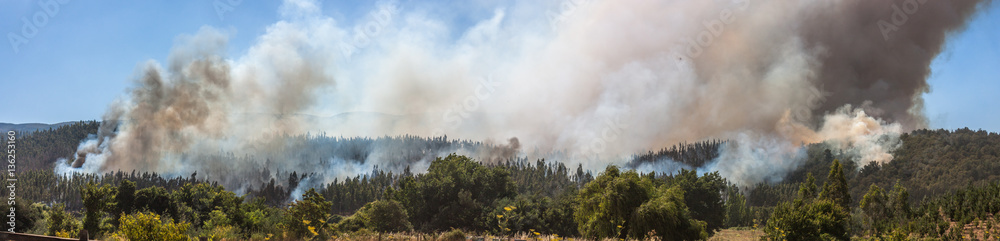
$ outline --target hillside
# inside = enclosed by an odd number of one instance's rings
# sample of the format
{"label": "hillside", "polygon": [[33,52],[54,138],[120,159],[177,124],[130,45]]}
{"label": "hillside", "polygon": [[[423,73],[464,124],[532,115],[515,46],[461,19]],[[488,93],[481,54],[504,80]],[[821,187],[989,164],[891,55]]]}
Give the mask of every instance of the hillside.
{"label": "hillside", "polygon": [[[883,165],[872,163],[859,166],[849,158],[827,150],[823,144],[813,144],[808,147],[808,159],[800,169],[790,174],[782,184],[795,184],[805,181],[806,173],[811,173],[817,178],[817,182],[825,181],[825,176],[832,159],[844,160],[845,170],[855,170],[845,172],[851,187],[852,196],[861,197],[872,184],[888,189],[898,181],[909,190],[910,203],[916,203],[927,197],[945,194],[972,184],[977,186],[1000,180],[1000,134],[981,130],[976,131],[965,128],[956,130],[918,130],[900,135],[902,146],[893,152],[894,160]],[[861,198],[854,198],[854,205],[859,204]]]}
{"label": "hillside", "polygon": [[28,134],[40,130],[55,129],[63,126],[72,124],[77,122],[64,122],[52,124],[36,123],[21,123],[23,124],[4,123],[0,122],[0,131],[3,131],[5,133],[8,131],[13,130],[20,134]]}
{"label": "hillside", "polygon": [[[953,237],[959,233],[951,230],[991,217],[998,208],[995,195],[1000,178],[1000,135],[984,131],[960,130],[919,130],[900,136],[901,146],[893,152],[894,160],[883,165],[870,164],[859,167],[850,156],[830,149],[823,143],[807,145],[806,160],[799,169],[789,173],[780,183],[765,183],[739,188],[715,173],[640,174],[613,166],[595,175],[579,166],[572,168],[558,162],[520,158],[497,159],[472,162],[465,156],[434,157],[434,153],[448,153],[467,148],[473,153],[509,153],[500,146],[471,141],[414,137],[345,138],[310,135],[288,137],[297,144],[286,146],[295,153],[314,150],[307,159],[337,158],[362,164],[373,147],[388,147],[386,156],[406,168],[397,172],[376,167],[369,173],[334,179],[319,178],[318,174],[262,167],[250,169],[256,174],[239,176],[246,185],[231,187],[204,170],[185,176],[162,176],[156,173],[120,172],[98,175],[57,176],[51,171],[53,159],[71,156],[80,141],[98,130],[98,122],[90,121],[69,124],[20,136],[18,151],[25,172],[20,173],[18,203],[37,203],[37,219],[24,221],[38,221],[47,213],[59,212],[40,203],[58,204],[74,221],[79,214],[88,213],[87,200],[105,202],[111,208],[96,212],[108,225],[118,211],[131,213],[141,209],[191,223],[197,232],[189,235],[207,235],[216,231],[211,222],[226,220],[244,233],[231,235],[267,235],[277,231],[263,226],[296,224],[295,220],[262,217],[295,214],[286,206],[304,201],[323,204],[325,216],[333,225],[325,229],[328,235],[344,232],[357,234],[372,224],[357,220],[368,214],[374,204],[389,205],[412,214],[408,219],[414,230],[433,233],[455,224],[483,232],[503,234],[495,226],[503,217],[514,216],[505,226],[517,231],[577,236],[593,231],[578,230],[576,216],[601,214],[575,214],[577,208],[586,207],[603,199],[582,199],[609,190],[595,185],[624,182],[623,191],[639,191],[649,205],[683,205],[679,218],[708,221],[705,231],[708,235],[721,228],[772,225],[774,215],[810,215],[790,204],[813,208],[825,207],[830,201],[807,201],[816,199],[819,188],[803,192],[809,173],[826,191],[832,163],[842,163],[844,189],[849,198],[841,210],[851,236],[881,235],[893,230],[915,233],[925,237]],[[725,141],[709,141],[675,146],[635,155],[629,167],[667,159],[698,167],[713,159],[714,153]],[[463,223],[451,223],[451,218],[424,211],[426,205],[455,201],[452,194],[463,196],[461,202],[433,208],[462,213]],[[448,174],[412,173],[408,165],[428,158],[436,159],[431,168]],[[214,158],[231,162],[241,158],[229,153]],[[491,192],[469,192],[483,188],[503,190],[502,194]],[[870,220],[891,220],[908,225],[877,223]],[[155,199],[169,199],[168,205],[153,205]],[[42,232],[45,227],[35,227],[24,232]],[[470,168],[469,172],[454,172],[453,168]],[[71,231],[82,227],[79,223],[66,227]],[[481,186],[489,183],[510,183],[502,186]],[[452,193],[440,197],[427,191]],[[322,161],[308,165],[333,165]],[[934,210],[945,210],[941,215],[933,215]],[[206,197],[214,201],[203,203],[201,196]],[[624,225],[618,228],[633,229],[641,228]],[[90,186],[90,182],[109,186]],[[769,228],[766,235],[776,235]],[[479,218],[477,213],[490,214]]]}
{"label": "hillside", "polygon": [[100,123],[93,121],[80,121],[78,122],[65,122],[51,125],[39,124],[26,124],[8,125],[15,128],[21,128],[25,130],[32,128],[38,127],[37,131],[25,132],[19,132],[17,138],[16,152],[17,154],[17,167],[23,170],[52,170],[52,169],[57,158],[68,158],[72,156],[81,140],[85,139],[89,135],[96,134]]}

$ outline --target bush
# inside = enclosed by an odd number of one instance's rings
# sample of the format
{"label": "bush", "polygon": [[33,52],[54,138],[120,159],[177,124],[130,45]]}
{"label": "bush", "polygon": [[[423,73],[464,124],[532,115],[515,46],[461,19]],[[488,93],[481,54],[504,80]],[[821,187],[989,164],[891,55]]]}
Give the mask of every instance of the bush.
{"label": "bush", "polygon": [[398,202],[390,200],[380,200],[369,203],[357,212],[365,217],[365,226],[375,232],[401,232],[410,231],[412,227],[408,220],[407,214],[404,208]]}
{"label": "bush", "polygon": [[351,216],[343,219],[337,223],[337,229],[343,232],[354,232],[365,228],[366,222],[362,216],[356,215]]}
{"label": "bush", "polygon": [[635,171],[620,172],[616,166],[608,166],[604,172],[593,181],[587,184],[580,192],[578,198],[579,204],[575,212],[575,218],[580,232],[584,237],[592,239],[617,238],[624,238],[632,226],[628,221],[632,218],[636,210],[644,203],[650,199],[650,192],[652,184],[649,180],[642,180]]}
{"label": "bush", "polygon": [[465,233],[458,229],[451,229],[453,230],[443,233],[438,239],[438,240],[443,241],[462,241],[466,240],[466,236]]}
{"label": "bush", "polygon": [[602,174],[583,188],[578,197],[579,204],[575,212],[575,217],[581,234],[590,239],[603,239],[607,238],[626,239],[636,238],[643,239],[652,233],[664,240],[690,240],[707,238],[705,222],[692,219],[684,198],[684,192],[681,185],[663,185],[654,187],[650,176],[641,177],[634,171],[620,172],[616,166],[609,166]]}
{"label": "bush", "polygon": [[690,214],[684,203],[683,191],[678,187],[673,187],[668,189],[664,188],[657,193],[655,198],[641,205],[637,210],[634,218],[635,228],[632,229],[632,237],[636,237],[640,239],[645,239],[647,235],[652,232],[662,240],[703,240],[708,238],[705,222],[691,219]]}
{"label": "bush", "polygon": [[80,189],[80,195],[84,205],[85,213],[83,224],[83,228],[88,231],[89,236],[98,237],[102,232],[101,222],[104,217],[104,212],[109,210],[114,204],[113,200],[116,190],[107,184],[99,185],[93,183],[89,183]]}
{"label": "bush", "polygon": [[[17,198],[13,200],[13,205],[9,205],[9,202],[5,201],[2,207],[4,211],[4,216],[12,209],[16,210],[16,215],[14,231],[18,233],[23,233],[33,229],[38,222],[42,221],[43,211],[36,207],[32,207],[31,203],[23,199]],[[9,220],[5,216],[4,220],[5,224]],[[8,224],[7,227],[11,227]],[[4,231],[7,231],[5,227]]]}
{"label": "bush", "polygon": [[240,240],[241,236],[238,229],[232,226],[217,226],[205,231],[202,236],[208,238],[208,240]]}
{"label": "bush", "polygon": [[772,214],[765,228],[765,237],[771,240],[849,240],[848,225],[849,214],[833,201],[824,199],[819,199],[814,201],[787,203],[783,203],[778,206]]}
{"label": "bush", "polygon": [[70,221],[70,217],[68,213],[65,212],[63,205],[56,205],[49,209],[45,214],[47,223],[47,230],[46,235],[53,236],[59,231],[62,231],[70,228],[67,221]]}
{"label": "bush", "polygon": [[400,189],[393,194],[395,199],[405,206],[411,219],[411,223],[420,225],[418,229],[425,232],[446,230],[450,228],[459,228],[484,231],[495,225],[487,222],[489,210],[500,199],[514,196],[516,188],[510,178],[509,172],[501,167],[487,167],[464,156],[452,154],[444,158],[437,158],[431,164],[426,174],[422,174],[415,179],[405,179],[400,182]]}
{"label": "bush", "polygon": [[533,194],[522,194],[513,199],[507,198],[499,200],[490,214],[490,223],[494,225],[496,234],[507,234],[528,232],[532,229],[538,232],[548,234],[555,234],[566,237],[573,236],[579,236],[574,218],[574,212],[576,192],[568,191],[554,198]]}
{"label": "bush", "polygon": [[77,238],[82,223],[72,215],[65,211],[65,206],[59,204],[52,207],[47,211],[45,213],[45,217],[47,225],[45,235],[52,236],[56,236],[68,238]]}
{"label": "bush", "polygon": [[324,238],[328,236],[327,230],[328,226],[327,222],[331,215],[328,213],[332,206],[331,202],[327,201],[318,193],[313,189],[309,189],[303,196],[302,200],[296,202],[290,205],[286,214],[285,221],[285,225],[295,238],[314,237]]}
{"label": "bush", "polygon": [[838,179],[843,179],[842,172],[836,172],[842,167],[835,161],[831,168],[831,176],[824,185],[824,191],[818,197],[814,197],[816,186],[811,175],[807,178],[807,182],[801,184],[798,198],[792,202],[785,202],[780,204],[775,208],[767,222],[763,239],[776,240],[849,240],[849,225],[850,215],[843,205],[845,199],[849,200],[849,196],[844,197],[839,190],[845,190]]}
{"label": "bush", "polygon": [[185,234],[191,224],[185,223],[175,223],[171,220],[161,221],[159,215],[151,213],[142,212],[124,216],[119,219],[120,226],[118,231],[113,235],[118,238],[124,238],[130,240],[153,240],[176,241],[185,241],[189,239]]}

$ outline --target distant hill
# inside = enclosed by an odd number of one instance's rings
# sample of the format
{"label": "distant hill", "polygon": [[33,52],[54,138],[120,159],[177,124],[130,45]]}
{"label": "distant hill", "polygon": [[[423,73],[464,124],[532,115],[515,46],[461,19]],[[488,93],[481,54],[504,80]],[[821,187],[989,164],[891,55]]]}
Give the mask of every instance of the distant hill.
{"label": "distant hill", "polygon": [[[874,184],[886,190],[890,189],[897,181],[908,189],[911,203],[918,203],[926,197],[933,197],[949,193],[972,184],[976,186],[983,185],[1000,180],[1000,134],[993,132],[963,128],[955,130],[917,130],[901,135],[902,146],[893,152],[893,161],[880,165],[873,163],[864,164],[855,162],[835,151],[831,153],[824,144],[811,144],[808,150],[808,160],[797,170],[789,174],[782,183],[774,185],[792,187],[784,191],[784,195],[793,195],[799,183],[805,180],[806,173],[812,173],[816,178],[818,183],[825,181],[832,159],[841,159],[846,170],[857,170],[844,172],[849,182],[854,205],[858,204],[869,187]],[[772,193],[763,196],[782,196]]]}
{"label": "distant hill", "polygon": [[[72,156],[81,140],[85,139],[88,135],[96,134],[99,127],[99,123],[95,121],[81,121],[79,122],[67,122],[50,125],[42,124],[9,124],[10,128],[21,128],[17,137],[17,160],[18,168],[24,170],[44,169],[50,170],[54,167],[55,161],[59,158],[68,158]],[[3,129],[4,132],[10,129]]]}
{"label": "distant hill", "polygon": [[12,130],[16,131],[19,135],[31,133],[40,130],[56,129],[62,126],[72,124],[77,122],[64,122],[52,124],[36,123],[21,123],[23,124],[4,123],[0,122],[0,131],[5,132]]}

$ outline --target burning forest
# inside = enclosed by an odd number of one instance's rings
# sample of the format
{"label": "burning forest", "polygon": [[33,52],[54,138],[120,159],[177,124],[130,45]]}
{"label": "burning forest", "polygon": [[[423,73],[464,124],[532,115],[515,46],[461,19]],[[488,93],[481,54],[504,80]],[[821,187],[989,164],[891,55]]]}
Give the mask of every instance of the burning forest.
{"label": "burning forest", "polygon": [[[242,32],[208,24],[175,38],[166,59],[142,60],[128,79],[130,86],[109,104],[98,121],[28,134],[29,142],[66,132],[87,134],[72,150],[30,174],[59,190],[79,189],[79,195],[31,194],[34,201],[50,203],[44,213],[55,213],[53,203],[66,203],[65,208],[87,212],[78,225],[48,218],[50,235],[84,229],[109,238],[134,239],[120,227],[129,219],[160,215],[191,224],[178,232],[188,237],[238,239],[367,237],[364,232],[443,232],[456,228],[481,236],[534,237],[544,234],[599,239],[705,239],[731,227],[749,227],[765,239],[791,239],[877,237],[898,231],[916,237],[953,237],[963,233],[914,214],[947,206],[946,201],[924,201],[914,209],[907,188],[921,197],[948,198],[944,189],[918,184],[913,171],[872,174],[909,168],[940,149],[917,152],[922,145],[976,145],[974,163],[984,162],[965,192],[996,192],[995,180],[996,134],[959,131],[934,134],[925,104],[936,59],[947,54],[949,41],[969,29],[971,22],[995,5],[991,0],[779,1],[735,0],[691,1],[635,0],[521,1],[483,4],[475,18],[442,15],[436,5],[381,0],[360,13],[346,15],[332,11],[316,0],[285,0],[276,10],[276,19],[257,31]],[[789,229],[779,215],[823,209],[838,222],[809,232]],[[87,198],[124,196],[101,209],[88,205]],[[978,234],[990,240],[1000,227],[991,217]],[[138,200],[172,199],[164,208]],[[602,197],[623,198],[606,211]],[[892,187],[877,176],[898,177]]]}

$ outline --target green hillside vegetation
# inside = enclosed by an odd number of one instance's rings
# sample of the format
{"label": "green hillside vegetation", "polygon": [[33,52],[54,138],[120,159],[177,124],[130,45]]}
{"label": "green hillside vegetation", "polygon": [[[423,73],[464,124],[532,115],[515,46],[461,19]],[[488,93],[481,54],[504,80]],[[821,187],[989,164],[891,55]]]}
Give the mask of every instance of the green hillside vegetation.
{"label": "green hillside vegetation", "polygon": [[[346,238],[361,239],[392,235],[424,239],[440,236],[489,235],[496,237],[578,237],[589,238],[687,240],[705,239],[726,228],[757,229],[765,239],[784,240],[929,238],[952,239],[997,239],[1000,223],[994,217],[1000,214],[1000,161],[1000,134],[962,129],[954,131],[920,130],[900,136],[902,143],[890,163],[857,165],[851,156],[828,149],[823,143],[807,145],[807,159],[800,169],[791,173],[778,183],[763,183],[745,187],[736,186],[717,173],[699,173],[688,170],[671,173],[641,173],[611,165],[596,175],[579,166],[570,169],[561,163],[520,158],[482,161],[454,154],[433,159],[426,173],[414,174],[407,168],[399,174],[375,168],[371,173],[325,183],[316,183],[316,174],[266,170],[267,181],[236,192],[194,173],[186,177],[164,177],[154,173],[118,172],[96,175],[57,176],[49,169],[39,168],[19,173],[17,232],[73,237],[86,228],[92,237],[107,239],[166,240],[200,237],[215,239],[289,240]],[[22,136],[22,140],[66,146],[52,147],[69,155],[81,139],[96,131],[97,123],[80,123]],[[722,141],[682,145],[640,157],[645,164],[662,156],[687,158],[700,164]],[[397,143],[402,147],[424,143],[447,146],[454,141],[408,137],[397,139],[328,139],[341,146],[378,141]]]}
{"label": "green hillside vegetation", "polygon": [[94,121],[83,121],[72,123],[60,123],[58,128],[41,129],[36,131],[25,133],[18,133],[17,140],[17,166],[22,170],[53,170],[56,158],[69,158],[74,154],[80,141],[97,132],[100,123]]}

